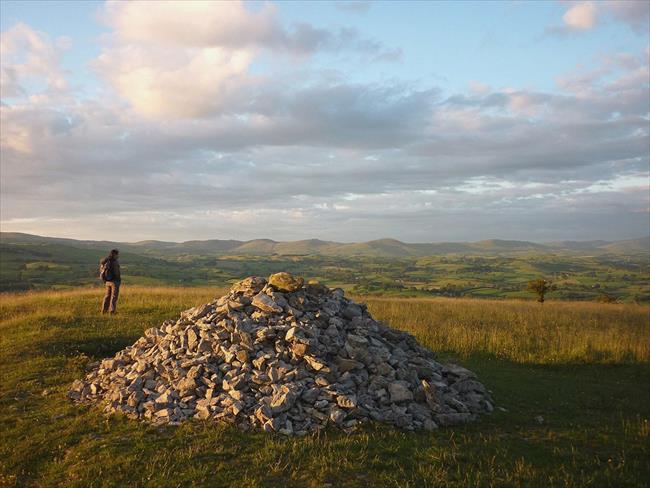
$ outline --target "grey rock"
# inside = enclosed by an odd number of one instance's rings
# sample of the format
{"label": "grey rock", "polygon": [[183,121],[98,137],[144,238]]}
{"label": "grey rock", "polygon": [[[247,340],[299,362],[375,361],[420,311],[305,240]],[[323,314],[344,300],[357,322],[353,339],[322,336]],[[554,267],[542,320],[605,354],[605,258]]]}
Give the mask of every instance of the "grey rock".
{"label": "grey rock", "polygon": [[443,365],[436,362],[434,354],[418,344],[414,337],[373,320],[366,308],[345,298],[342,289],[330,290],[319,284],[302,285],[302,280],[289,275],[281,280],[251,277],[234,284],[228,294],[207,304],[181,312],[179,320],[167,320],[158,328],[147,329],[142,337],[113,357],[89,365],[86,377],[71,384],[68,396],[73,402],[102,403],[105,413],[121,413],[130,418],[176,425],[188,419],[230,423],[246,430],[253,428],[289,435],[304,435],[333,423],[348,433],[369,420],[388,423],[405,430],[431,430],[470,421],[494,409],[489,392],[471,371],[456,365]]}
{"label": "grey rock", "polygon": [[264,312],[275,313],[282,312],[283,309],[268,295],[262,292],[261,292],[254,296],[252,301],[252,305],[257,308]]}
{"label": "grey rock", "polygon": [[407,383],[402,381],[396,381],[398,382],[393,382],[388,385],[388,390],[390,397],[391,402],[396,403],[412,400],[413,398],[413,394],[409,388]]}

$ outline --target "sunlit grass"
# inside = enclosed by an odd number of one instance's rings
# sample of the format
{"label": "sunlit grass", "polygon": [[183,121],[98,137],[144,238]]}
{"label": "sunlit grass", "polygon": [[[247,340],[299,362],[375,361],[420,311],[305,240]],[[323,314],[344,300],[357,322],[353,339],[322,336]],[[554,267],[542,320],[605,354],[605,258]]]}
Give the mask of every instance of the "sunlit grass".
{"label": "sunlit grass", "polygon": [[650,362],[650,306],[551,301],[541,305],[535,301],[451,299],[407,299],[359,298],[366,302],[375,318],[412,333],[421,341],[435,351],[450,351],[463,357],[479,352],[522,363],[564,363],[568,362],[605,363]]}
{"label": "sunlit grass", "polygon": [[64,395],[70,383],[85,374],[86,363],[110,355],[132,343],[147,328],[179,315],[179,311],[220,296],[224,291],[213,288],[155,288],[123,286],[117,316],[103,316],[98,313],[103,290],[95,288],[0,295],[0,486],[338,486],[430,486],[453,487],[478,486],[641,486],[649,477],[650,368],[648,364],[648,306],[547,302],[543,307],[535,302],[458,299],[420,299],[362,298],[376,318],[415,334],[420,341],[447,359],[452,356],[473,370],[492,391],[498,410],[474,424],[430,433],[406,433],[383,426],[371,426],[349,436],[335,430],[313,437],[290,439],[259,433],[242,433],[233,427],[193,422],[174,428],[159,428],[118,417],[105,418],[97,408],[71,404]]}

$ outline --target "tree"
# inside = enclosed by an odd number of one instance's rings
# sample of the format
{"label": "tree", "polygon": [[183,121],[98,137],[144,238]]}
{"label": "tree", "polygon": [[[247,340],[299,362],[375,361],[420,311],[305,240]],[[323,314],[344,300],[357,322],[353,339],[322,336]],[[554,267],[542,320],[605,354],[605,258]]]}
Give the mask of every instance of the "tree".
{"label": "tree", "polygon": [[533,280],[528,283],[527,290],[528,291],[535,293],[538,297],[537,301],[543,304],[545,300],[545,295],[547,292],[555,290],[556,288],[551,282],[543,279],[536,279],[538,280]]}

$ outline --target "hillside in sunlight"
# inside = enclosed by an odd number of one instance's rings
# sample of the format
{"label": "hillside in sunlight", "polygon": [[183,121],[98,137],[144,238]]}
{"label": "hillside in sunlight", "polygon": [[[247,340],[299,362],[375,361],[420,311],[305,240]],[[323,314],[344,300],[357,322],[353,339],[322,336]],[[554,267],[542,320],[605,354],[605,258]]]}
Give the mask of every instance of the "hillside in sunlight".
{"label": "hillside in sunlight", "polygon": [[645,303],[650,302],[650,255],[642,249],[646,239],[616,242],[569,242],[555,247],[518,241],[489,240],[472,243],[407,244],[393,239],[385,239],[359,243],[340,244],[315,239],[289,242],[277,242],[266,239],[245,242],[212,240],[177,243],[150,241],[123,243],[50,238],[21,234],[1,233],[0,238],[0,291],[99,285],[97,274],[98,261],[113,247],[119,247],[125,283],[146,285],[224,286],[251,274],[266,274],[286,270],[358,293],[429,297],[436,296],[494,298],[532,298],[526,290],[528,281],[541,278],[553,281],[557,289],[551,293],[551,298],[569,300],[601,300]]}
{"label": "hillside in sunlight", "polygon": [[181,310],[210,301],[224,292],[214,288],[155,288],[124,285],[116,317],[98,315],[101,291],[89,289],[0,294],[0,398],[3,441],[0,445],[0,483],[9,486],[91,486],[108,471],[114,485],[167,485],[171,472],[182,485],[223,485],[237,482],[247,486],[303,485],[308,486],[428,486],[525,486],[589,486],[641,487],[649,477],[650,391],[643,386],[650,383],[650,307],[641,306],[548,301],[545,305],[512,300],[410,299],[355,296],[355,300],[364,301],[375,318],[414,334],[420,343],[434,351],[441,360],[460,361],[476,373],[492,393],[496,407],[493,413],[470,425],[413,434],[384,426],[371,426],[351,435],[329,430],[317,436],[286,438],[198,421],[162,428],[116,416],[104,417],[99,408],[72,404],[65,396],[71,383],[85,374],[88,363],[112,356],[119,350],[133,343],[147,329],[177,316]]}

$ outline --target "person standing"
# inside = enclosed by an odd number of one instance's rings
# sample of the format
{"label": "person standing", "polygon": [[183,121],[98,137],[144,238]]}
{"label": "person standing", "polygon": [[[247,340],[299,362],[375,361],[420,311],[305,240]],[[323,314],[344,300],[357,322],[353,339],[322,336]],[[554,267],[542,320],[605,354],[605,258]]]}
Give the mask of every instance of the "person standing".
{"label": "person standing", "polygon": [[112,249],[109,254],[100,261],[100,277],[105,285],[105,294],[103,300],[101,312],[112,314],[116,312],[117,301],[119,296],[119,292],[121,281],[121,277],[119,261],[119,251],[116,249]]}

